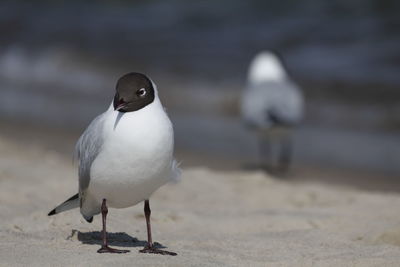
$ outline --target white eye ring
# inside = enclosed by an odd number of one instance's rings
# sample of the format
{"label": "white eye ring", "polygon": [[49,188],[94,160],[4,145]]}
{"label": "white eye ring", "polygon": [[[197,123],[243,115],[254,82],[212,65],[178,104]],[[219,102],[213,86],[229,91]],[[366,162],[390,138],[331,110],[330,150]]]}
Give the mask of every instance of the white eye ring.
{"label": "white eye ring", "polygon": [[144,88],[142,88],[140,89],[135,93],[140,97],[144,97],[147,93],[146,89]]}

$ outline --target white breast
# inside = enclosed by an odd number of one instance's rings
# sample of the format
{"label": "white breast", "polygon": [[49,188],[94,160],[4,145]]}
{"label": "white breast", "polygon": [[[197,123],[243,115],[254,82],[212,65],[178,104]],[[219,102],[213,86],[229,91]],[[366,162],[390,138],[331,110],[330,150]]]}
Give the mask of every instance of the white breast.
{"label": "white breast", "polygon": [[99,202],[106,197],[109,207],[122,208],[134,205],[147,198],[162,185],[168,182],[172,175],[173,157],[173,132],[172,125],[161,104],[156,97],[153,103],[138,111],[125,113],[116,112],[111,107],[107,112],[108,116],[104,125],[104,143],[101,151],[92,164],[90,175],[91,179],[89,184],[88,193]]}

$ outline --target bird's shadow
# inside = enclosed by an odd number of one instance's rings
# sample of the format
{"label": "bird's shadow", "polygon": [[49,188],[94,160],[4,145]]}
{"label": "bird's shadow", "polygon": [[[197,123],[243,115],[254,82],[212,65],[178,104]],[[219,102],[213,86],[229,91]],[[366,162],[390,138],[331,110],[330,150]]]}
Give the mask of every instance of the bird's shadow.
{"label": "bird's shadow", "polygon": [[[107,238],[109,246],[128,247],[144,247],[147,245],[147,241],[139,240],[135,237],[133,237],[123,232],[111,233],[107,231]],[[84,244],[95,245],[102,245],[102,231],[81,232],[77,230],[72,230],[71,235],[68,239],[71,239],[75,235],[77,235],[77,239]],[[154,242],[153,245],[157,248],[161,249],[162,248],[167,248],[158,242]]]}

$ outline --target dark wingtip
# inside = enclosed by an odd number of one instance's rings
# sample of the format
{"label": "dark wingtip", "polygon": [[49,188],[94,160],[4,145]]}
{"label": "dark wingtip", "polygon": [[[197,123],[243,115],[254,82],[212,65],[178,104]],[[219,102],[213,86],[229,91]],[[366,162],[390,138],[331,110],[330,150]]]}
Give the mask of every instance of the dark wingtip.
{"label": "dark wingtip", "polygon": [[93,219],[93,216],[88,219],[85,218],[88,223],[92,223]]}
{"label": "dark wingtip", "polygon": [[48,216],[51,216],[56,214],[56,209],[54,209],[48,213]]}

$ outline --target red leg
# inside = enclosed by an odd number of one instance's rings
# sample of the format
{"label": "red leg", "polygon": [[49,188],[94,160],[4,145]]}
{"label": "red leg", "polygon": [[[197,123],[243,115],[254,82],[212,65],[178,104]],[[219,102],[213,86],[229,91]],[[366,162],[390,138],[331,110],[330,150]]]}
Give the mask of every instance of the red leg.
{"label": "red leg", "polygon": [[102,216],[102,222],[103,226],[102,235],[102,247],[96,252],[101,253],[126,253],[130,251],[128,250],[122,250],[111,248],[108,245],[106,227],[106,218],[108,213],[108,209],[106,203],[106,199],[103,199],[101,208]]}
{"label": "red leg", "polygon": [[175,256],[178,254],[176,253],[167,251],[155,248],[152,241],[151,225],[150,220],[151,211],[150,209],[149,200],[145,200],[144,205],[144,210],[146,221],[147,228],[148,244],[141,250],[138,252],[145,253],[151,253],[155,254],[168,255]]}

